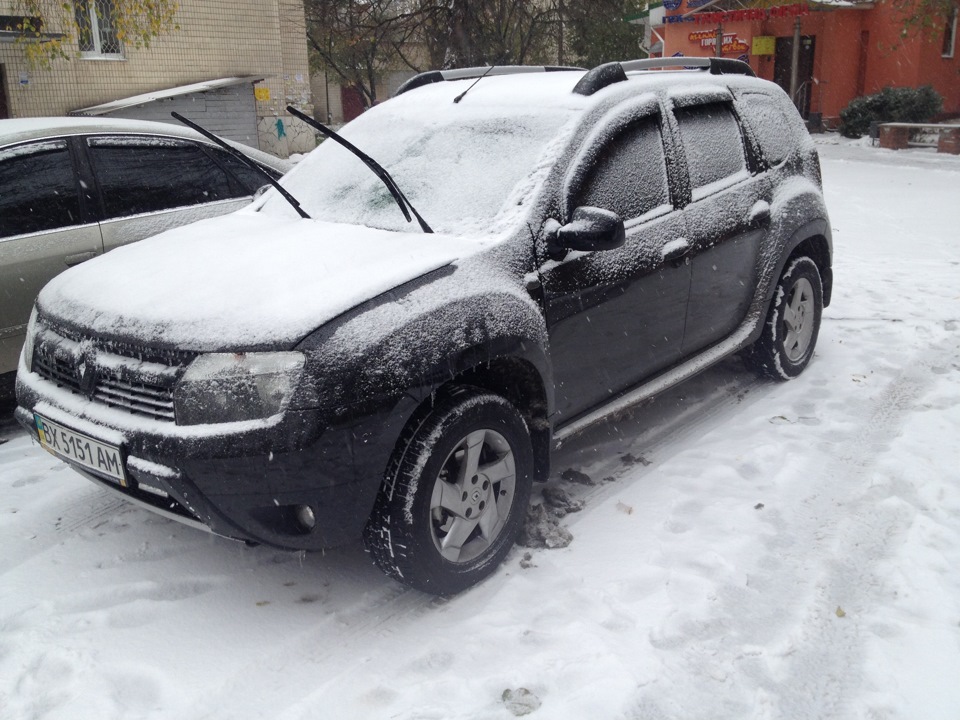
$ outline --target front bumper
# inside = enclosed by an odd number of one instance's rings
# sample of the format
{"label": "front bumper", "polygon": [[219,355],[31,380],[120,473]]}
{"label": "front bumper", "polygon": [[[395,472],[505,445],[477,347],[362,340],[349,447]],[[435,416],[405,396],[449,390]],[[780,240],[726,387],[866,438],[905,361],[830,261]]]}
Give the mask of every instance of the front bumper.
{"label": "front bumper", "polygon": [[[125,488],[92,470],[69,463],[83,475],[153,509],[230,538],[291,549],[320,549],[358,538],[374,504],[387,462],[405,418],[393,408],[330,426],[319,410],[290,411],[267,420],[218,425],[184,426],[138,416],[85,399],[21,368],[17,383],[17,420],[38,439],[34,413],[85,435],[120,447],[130,486]],[[309,528],[298,518],[298,510],[308,506],[316,522]]]}

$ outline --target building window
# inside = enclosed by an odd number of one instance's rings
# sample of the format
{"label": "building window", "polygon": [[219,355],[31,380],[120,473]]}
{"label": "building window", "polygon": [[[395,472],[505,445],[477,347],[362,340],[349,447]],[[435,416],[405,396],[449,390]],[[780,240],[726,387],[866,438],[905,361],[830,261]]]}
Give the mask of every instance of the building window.
{"label": "building window", "polygon": [[958,17],[958,7],[955,5],[947,19],[946,25],[944,29],[942,52],[943,57],[953,58],[955,52]]}
{"label": "building window", "polygon": [[116,34],[114,0],[75,0],[75,16],[78,28],[78,41],[82,57],[112,57],[122,56],[122,45]]}

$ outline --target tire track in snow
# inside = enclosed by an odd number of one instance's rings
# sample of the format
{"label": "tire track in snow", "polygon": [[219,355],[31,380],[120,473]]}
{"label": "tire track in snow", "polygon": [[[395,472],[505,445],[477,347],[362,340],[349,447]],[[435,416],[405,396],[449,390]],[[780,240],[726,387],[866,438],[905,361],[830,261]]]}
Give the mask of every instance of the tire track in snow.
{"label": "tire track in snow", "polygon": [[[887,481],[873,482],[878,458],[886,452],[919,398],[934,380],[930,368],[953,354],[952,338],[920,356],[897,375],[876,401],[852,442],[822,471],[823,484],[815,501],[806,507],[803,519],[806,531],[816,538],[836,529],[831,545],[835,549],[815,585],[818,603],[810,605],[804,617],[795,650],[790,651],[777,675],[782,675],[775,685],[778,700],[774,716],[795,720],[853,716],[857,709],[847,704],[851,694],[861,688],[865,635],[860,620],[882,596],[881,580],[875,570],[877,563],[889,554],[891,542],[900,542],[898,537],[914,512],[904,500],[916,500],[913,491],[904,483],[892,488]],[[852,496],[838,502],[829,491],[829,486],[837,476],[845,478],[844,485],[853,490]]]}
{"label": "tire track in snow", "polygon": [[792,476],[812,479],[808,485],[795,487],[800,502],[767,516],[776,529],[764,542],[767,548],[745,586],[727,585],[719,589],[717,610],[709,618],[689,621],[672,637],[651,641],[663,651],[678,650],[684,672],[657,688],[648,688],[638,700],[636,717],[670,717],[680,706],[688,709],[712,707],[711,719],[752,717],[797,720],[856,717],[866,709],[850,706],[863,684],[862,670],[867,629],[860,621],[884,596],[876,568],[913,515],[913,490],[907,484],[876,477],[876,467],[920,397],[935,380],[930,368],[952,360],[957,339],[950,337],[912,357],[871,403],[851,436],[835,454],[810,456]]}
{"label": "tire track in snow", "polygon": [[[413,623],[442,601],[384,578],[385,590],[367,590],[375,595],[357,606],[348,595],[340,597],[334,610],[320,619],[320,624],[291,636],[291,640],[279,643],[225,680],[221,691],[204,701],[205,710],[194,716],[197,720],[215,720],[226,717],[241,717],[249,719],[278,720],[312,715],[323,702],[311,703],[309,699],[322,696],[324,689],[360,670],[372,654],[378,654],[378,640],[395,632],[391,627],[399,621]],[[360,594],[362,588],[352,585],[348,589]]]}

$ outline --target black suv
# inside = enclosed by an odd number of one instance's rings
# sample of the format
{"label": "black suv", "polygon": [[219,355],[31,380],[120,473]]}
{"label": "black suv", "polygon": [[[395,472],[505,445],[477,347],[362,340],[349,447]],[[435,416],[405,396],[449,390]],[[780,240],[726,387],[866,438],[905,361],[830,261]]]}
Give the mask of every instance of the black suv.
{"label": "black suv", "polygon": [[738,351],[761,373],[783,380],[797,376],[810,361],[832,285],[830,232],[815,149],[787,95],[737,61],[684,59],[685,69],[669,69],[670,60],[611,63],[587,71],[562,68],[490,68],[424,73],[329,140],[284,178],[287,199],[274,189],[246,209],[116,250],[59,276],[39,295],[19,370],[17,417],[42,443],[86,476],[154,510],[232,538],[295,549],[319,549],[362,534],[373,560],[392,577],[431,593],[456,593],[490,574],[511,548],[524,520],[533,480],[546,480],[554,444]]}

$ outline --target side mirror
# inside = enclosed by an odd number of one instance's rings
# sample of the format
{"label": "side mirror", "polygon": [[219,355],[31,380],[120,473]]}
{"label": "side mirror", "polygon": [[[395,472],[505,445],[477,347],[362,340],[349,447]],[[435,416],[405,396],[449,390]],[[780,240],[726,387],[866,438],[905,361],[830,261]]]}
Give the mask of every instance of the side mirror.
{"label": "side mirror", "polygon": [[548,253],[552,259],[562,259],[567,250],[592,251],[606,251],[621,247],[625,241],[624,223],[617,214],[611,211],[591,206],[581,206],[574,210],[571,222],[557,229],[548,240]]}

